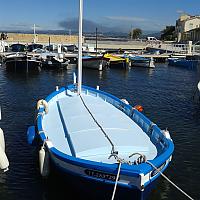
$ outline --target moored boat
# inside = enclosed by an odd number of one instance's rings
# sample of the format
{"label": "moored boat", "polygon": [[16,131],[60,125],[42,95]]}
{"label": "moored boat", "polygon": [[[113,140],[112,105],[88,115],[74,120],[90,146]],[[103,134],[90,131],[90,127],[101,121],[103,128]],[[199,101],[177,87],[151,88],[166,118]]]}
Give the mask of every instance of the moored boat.
{"label": "moored boat", "polygon": [[196,69],[198,65],[198,60],[189,60],[185,58],[168,58],[168,65],[173,66],[182,67],[192,69]]}
{"label": "moored boat", "polygon": [[[41,151],[45,152],[45,156],[54,166],[58,170],[94,181],[115,184],[119,161],[121,162],[120,177],[118,183],[120,186],[134,189],[142,191],[156,179],[161,176],[150,163],[162,172],[166,169],[171,159],[173,151],[173,143],[169,135],[167,135],[141,113],[117,98],[102,91],[83,86],[81,95],[77,95],[77,87],[75,83],[50,94],[45,100],[40,102],[38,111],[36,127],[30,127],[28,131],[29,143],[33,142],[32,138],[40,141]],[[49,171],[49,166],[41,161],[41,174],[44,175]]]}
{"label": "moored boat", "polygon": [[65,59],[64,54],[60,53],[61,54],[55,53],[44,53],[46,57],[42,59],[42,67],[45,69],[57,69],[55,70],[62,69],[67,69],[67,65],[68,66],[70,61],[68,61],[70,60],[66,58]]}
{"label": "moored boat", "polygon": [[155,66],[153,58],[147,58],[140,56],[129,56],[129,59],[131,63],[132,68],[133,67],[140,67],[151,68],[155,68]]}
{"label": "moored boat", "polygon": [[5,58],[4,59],[5,66],[7,71],[10,72],[34,72],[32,71],[39,72],[41,69],[41,61],[34,57],[35,56],[30,56],[24,53],[17,53],[15,54],[9,55]]}
{"label": "moored boat", "polygon": [[[35,126],[30,126],[27,132],[29,144],[36,144],[40,147],[39,156],[40,171],[42,176],[47,176],[52,168],[64,175],[70,175],[79,179],[83,179],[95,184],[110,185],[114,186],[112,199],[114,199],[116,187],[131,189],[133,191],[142,193],[157,180],[160,175],[167,167],[171,160],[174,147],[173,142],[168,131],[163,131],[140,112],[138,107],[132,107],[129,103],[101,90],[82,85],[82,17],[82,0],[80,0],[80,14],[79,35],[78,84],[75,76],[74,80],[74,84],[60,88],[56,87],[56,90],[43,100],[39,100],[37,104],[38,111]],[[77,181],[77,186],[82,182]]]}
{"label": "moored boat", "polygon": [[82,59],[82,64],[83,68],[97,69],[97,70],[101,71],[108,65],[108,61],[109,59],[104,58],[103,55],[101,56],[83,56]]}
{"label": "moored boat", "polygon": [[104,53],[104,58],[109,59],[109,64],[108,64],[110,68],[121,69],[127,69],[129,66],[129,59],[127,58],[123,58],[119,56],[114,55],[107,53],[105,55]]}
{"label": "moored boat", "polygon": [[58,43],[57,52],[48,52],[42,53],[40,56],[41,61],[42,59],[42,65],[44,69],[56,69],[54,70],[63,69],[67,69],[68,64],[69,66],[70,60],[66,58],[64,52],[62,52],[62,46],[63,45],[59,44]]}

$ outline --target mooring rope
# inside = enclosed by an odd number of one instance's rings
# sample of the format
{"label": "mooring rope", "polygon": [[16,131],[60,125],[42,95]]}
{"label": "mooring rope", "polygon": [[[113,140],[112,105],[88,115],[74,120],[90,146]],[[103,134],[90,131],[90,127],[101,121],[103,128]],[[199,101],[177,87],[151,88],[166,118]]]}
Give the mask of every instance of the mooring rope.
{"label": "mooring rope", "polygon": [[104,135],[108,140],[112,147],[111,155],[110,155],[109,159],[112,157],[114,157],[118,162],[119,163],[117,175],[113,192],[111,200],[114,200],[115,195],[118,181],[120,175],[120,171],[122,163],[125,163],[131,165],[135,165],[143,163],[146,163],[153,167],[158,173],[160,173],[162,177],[163,177],[177,189],[183,194],[191,200],[195,200],[185,192],[173,182],[165,175],[154,165],[151,162],[147,161],[147,160],[146,156],[140,153],[134,153],[129,156],[129,158],[130,158],[135,155],[139,155],[138,160],[137,158],[134,162],[128,161],[126,161],[126,160],[119,157],[118,154],[119,153],[114,150],[114,145],[113,143],[102,127],[95,118],[85,103],[83,99],[80,94],[80,98],[83,104],[95,122],[99,127],[104,134]]}
{"label": "mooring rope", "polygon": [[156,170],[157,170],[157,173],[158,171],[161,175],[163,177],[177,189],[183,194],[187,197],[192,200],[195,200],[184,191],[173,182],[165,175],[154,165],[150,162],[148,161],[145,162],[150,165]]}
{"label": "mooring rope", "polygon": [[[146,156],[142,154],[137,152],[138,153],[134,153],[129,156],[129,158],[130,158],[135,155],[139,155],[139,156],[134,162],[128,161],[125,160],[120,158],[116,155],[112,154],[109,158],[113,156],[120,164],[120,166],[118,168],[118,172],[116,180],[115,185],[113,192],[114,195],[115,193],[116,187],[119,176],[120,171],[121,167],[121,164],[125,163],[126,164],[133,165],[137,165],[142,163],[146,163],[150,165],[152,167],[159,173],[160,173],[163,178],[164,178],[170,183],[183,194],[191,200],[195,200],[184,191],[173,182],[165,175],[154,165],[151,162],[147,161],[147,160]],[[112,200],[115,198],[113,197],[112,197]]]}
{"label": "mooring rope", "polygon": [[106,133],[101,125],[100,125],[91,112],[89,108],[88,108],[81,95],[80,94],[80,98],[83,104],[93,119],[94,121],[99,127],[103,133],[105,137],[106,137],[110,144],[111,144],[112,148],[111,154],[115,153],[115,154],[119,153],[114,150],[114,145],[110,138],[109,137]]}
{"label": "mooring rope", "polygon": [[123,163],[119,162],[117,175],[114,187],[112,196],[111,200],[114,200],[115,195],[118,181],[120,174],[121,164]]}

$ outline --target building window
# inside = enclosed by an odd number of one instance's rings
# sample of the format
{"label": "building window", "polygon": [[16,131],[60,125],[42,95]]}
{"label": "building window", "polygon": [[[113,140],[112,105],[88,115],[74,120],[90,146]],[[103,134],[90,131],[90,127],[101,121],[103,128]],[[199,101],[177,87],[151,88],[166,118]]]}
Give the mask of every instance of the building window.
{"label": "building window", "polygon": [[193,29],[193,23],[191,23],[190,22],[189,27],[190,30]]}

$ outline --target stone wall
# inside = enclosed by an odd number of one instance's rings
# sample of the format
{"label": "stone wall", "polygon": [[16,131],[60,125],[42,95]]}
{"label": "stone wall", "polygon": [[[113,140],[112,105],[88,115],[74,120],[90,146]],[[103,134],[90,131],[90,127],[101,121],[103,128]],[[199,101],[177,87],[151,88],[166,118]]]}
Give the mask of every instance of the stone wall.
{"label": "stone wall", "polygon": [[[36,43],[44,43],[48,44],[49,43],[49,39],[50,37],[50,42],[52,43],[71,44],[69,43],[74,44],[78,43],[78,36],[76,35],[60,35],[42,34],[36,34]],[[13,33],[7,33],[8,37],[7,42],[12,43],[18,42],[21,43],[32,43],[34,38],[34,36],[33,34],[29,34]]]}

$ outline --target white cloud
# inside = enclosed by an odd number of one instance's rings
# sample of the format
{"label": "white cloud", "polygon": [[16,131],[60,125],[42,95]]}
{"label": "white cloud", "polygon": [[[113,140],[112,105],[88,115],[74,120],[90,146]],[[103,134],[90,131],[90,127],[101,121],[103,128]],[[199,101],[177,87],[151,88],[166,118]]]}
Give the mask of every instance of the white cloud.
{"label": "white cloud", "polygon": [[106,16],[105,18],[109,20],[125,21],[128,22],[145,22],[149,20],[147,19],[138,17],[134,17],[122,16]]}

